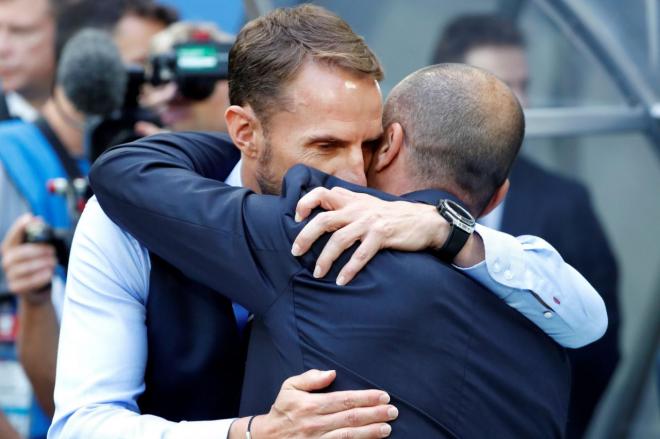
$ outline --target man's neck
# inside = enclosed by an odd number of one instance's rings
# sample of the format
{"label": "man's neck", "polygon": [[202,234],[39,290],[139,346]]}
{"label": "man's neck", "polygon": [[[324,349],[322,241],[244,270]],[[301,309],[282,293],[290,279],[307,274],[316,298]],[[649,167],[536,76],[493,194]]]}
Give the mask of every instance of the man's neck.
{"label": "man's neck", "polygon": [[256,169],[254,169],[254,160],[247,160],[243,157],[241,160],[241,180],[243,187],[250,189],[256,193],[261,193],[260,187],[257,180],[256,175]]}
{"label": "man's neck", "polygon": [[50,96],[50,89],[45,94],[40,90],[22,90],[17,92],[20,96],[36,110],[40,112],[48,100]]}
{"label": "man's neck", "polygon": [[72,114],[65,114],[66,109],[60,108],[54,98],[50,98],[45,104],[42,112],[43,116],[55,134],[62,143],[69,154],[74,157],[82,156],[84,152],[83,143],[83,122]]}

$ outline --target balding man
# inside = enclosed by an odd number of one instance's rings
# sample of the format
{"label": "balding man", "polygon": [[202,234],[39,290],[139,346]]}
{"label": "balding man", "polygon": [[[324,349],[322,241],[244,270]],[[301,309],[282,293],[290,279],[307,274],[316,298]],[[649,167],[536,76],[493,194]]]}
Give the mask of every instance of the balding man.
{"label": "balding man", "polygon": [[[333,389],[378,388],[388,391],[401,414],[393,426],[393,437],[554,437],[562,436],[566,418],[569,383],[565,353],[526,319],[451,266],[438,263],[434,254],[381,251],[349,285],[341,287],[337,268],[321,278],[313,274],[324,238],[303,256],[293,257],[290,248],[303,225],[296,220],[314,206],[318,190],[309,193],[295,210],[301,196],[316,187],[333,188],[340,196],[347,189],[368,193],[387,201],[404,201],[415,210],[418,227],[432,227],[438,202],[443,210],[456,201],[474,215],[485,214],[499,203],[507,191],[507,175],[525,134],[522,109],[509,89],[492,75],[468,66],[449,64],[422,69],[402,81],[389,96],[385,110],[385,135],[375,151],[368,173],[370,184],[381,191],[365,189],[299,164],[286,175],[281,197],[259,195],[198,176],[190,172],[219,143],[189,138],[184,149],[169,141],[161,154],[157,139],[121,149],[101,160],[102,173],[92,176],[101,203],[106,212],[152,249],[191,276],[249,307],[255,314],[241,407],[243,414],[266,413],[284,377],[312,368],[338,370]],[[168,173],[138,172],[143,196],[155,184],[168,195],[167,207],[148,200],[144,209],[131,203],[137,199],[123,190],[108,190],[119,171],[133,191],[135,173],[122,156],[131,156],[131,151],[141,156],[141,169],[166,168]],[[381,201],[362,194],[364,205]],[[340,257],[339,266],[351,257],[351,250]],[[253,420],[253,432],[260,427],[259,417]]]}

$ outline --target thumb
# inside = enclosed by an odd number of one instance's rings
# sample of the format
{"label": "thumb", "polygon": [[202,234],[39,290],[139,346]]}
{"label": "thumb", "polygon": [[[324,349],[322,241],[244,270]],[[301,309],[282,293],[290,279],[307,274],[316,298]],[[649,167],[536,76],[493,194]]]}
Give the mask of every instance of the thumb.
{"label": "thumb", "polygon": [[33,215],[26,213],[18,218],[12,225],[6,235],[2,243],[2,250],[3,252],[10,248],[17,246],[23,243],[25,234],[25,229],[28,224],[33,220]]}
{"label": "thumb", "polygon": [[336,377],[336,373],[334,370],[328,371],[321,371],[313,369],[300,375],[289,378],[284,383],[282,387],[284,389],[292,389],[309,392],[323,389],[331,384]]}

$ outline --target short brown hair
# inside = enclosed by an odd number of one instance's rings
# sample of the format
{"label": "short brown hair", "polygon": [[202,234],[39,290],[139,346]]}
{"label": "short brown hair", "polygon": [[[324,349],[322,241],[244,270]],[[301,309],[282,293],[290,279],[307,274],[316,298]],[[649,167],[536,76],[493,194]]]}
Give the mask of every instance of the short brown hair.
{"label": "short brown hair", "polygon": [[165,27],[169,26],[176,22],[180,19],[178,11],[172,7],[158,3],[153,0],[125,0],[123,15],[132,14],[140,18],[147,20],[152,20],[162,24]]}
{"label": "short brown hair", "polygon": [[229,55],[229,86],[230,104],[235,105],[250,105],[259,117],[266,119],[273,109],[281,108],[282,104],[277,102],[284,84],[294,79],[305,61],[309,59],[370,76],[377,80],[383,79],[383,71],[380,62],[361,37],[355,33],[346,22],[336,15],[321,7],[312,5],[302,5],[294,8],[280,8],[247,23],[239,33]]}

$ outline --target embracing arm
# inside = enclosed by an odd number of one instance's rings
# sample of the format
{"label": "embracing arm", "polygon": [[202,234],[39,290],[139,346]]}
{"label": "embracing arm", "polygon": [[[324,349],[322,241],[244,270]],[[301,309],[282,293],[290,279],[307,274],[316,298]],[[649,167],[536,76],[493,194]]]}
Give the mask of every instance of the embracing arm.
{"label": "embracing arm", "polygon": [[[264,271],[275,268],[260,263],[258,249],[282,220],[275,212],[270,215],[246,214],[253,206],[258,212],[265,203],[278,200],[261,197],[249,200],[251,193],[248,189],[232,187],[221,182],[237,162],[238,156],[234,146],[225,138],[218,135],[195,133],[173,133],[149,137],[111,150],[97,160],[90,175],[91,184],[105,213],[146,247],[191,278],[210,287],[255,313],[260,313],[272,302],[275,291]],[[254,235],[267,236],[263,239],[250,239]],[[273,224],[269,227],[261,227],[268,221]],[[282,258],[272,258],[275,265]]]}
{"label": "embracing arm", "polygon": [[[143,393],[147,351],[147,339],[145,317],[150,265],[148,252],[106,217],[96,201],[91,200],[78,226],[72,249],[59,352],[55,395],[56,411],[49,438],[225,438],[244,437],[246,419],[232,419],[186,422],[172,422],[156,416],[141,414],[137,402],[138,396]],[[270,413],[259,416],[254,423],[254,430],[261,438],[312,437],[338,438],[347,433],[360,437],[375,438],[386,437],[392,429],[384,423],[397,417],[396,409],[388,404],[390,395],[378,390],[368,390],[325,393],[312,393],[328,386],[335,378],[335,372],[309,371],[285,381]]]}
{"label": "embracing arm", "polygon": [[[564,260],[554,248],[540,238],[525,236],[519,238],[478,225],[476,231],[454,261],[455,267],[480,283],[530,320],[562,346],[573,348],[581,347],[600,338],[607,328],[607,313],[602,299],[588,281]],[[341,253],[357,241],[362,241],[351,259],[342,269],[338,277],[345,284],[381,249],[386,248],[404,251],[414,251],[441,247],[448,234],[448,226],[432,205],[404,202],[387,202],[365,194],[354,193],[342,188],[327,189],[317,188],[305,195],[298,204],[296,219],[303,220],[318,206],[327,211],[310,220],[293,243],[293,252],[298,255],[307,252],[313,242],[326,232],[334,232],[318,259],[314,276],[323,277]]]}
{"label": "embracing arm", "polygon": [[144,390],[144,373],[147,354],[145,316],[145,297],[148,290],[149,256],[137,243],[119,229],[105,216],[96,202],[91,199],[77,227],[71,254],[59,346],[55,395],[56,410],[49,436],[53,438],[96,438],[201,437],[222,437],[220,432],[228,430],[231,420],[217,421],[210,423],[176,423],[154,416],[140,415],[137,398]]}

